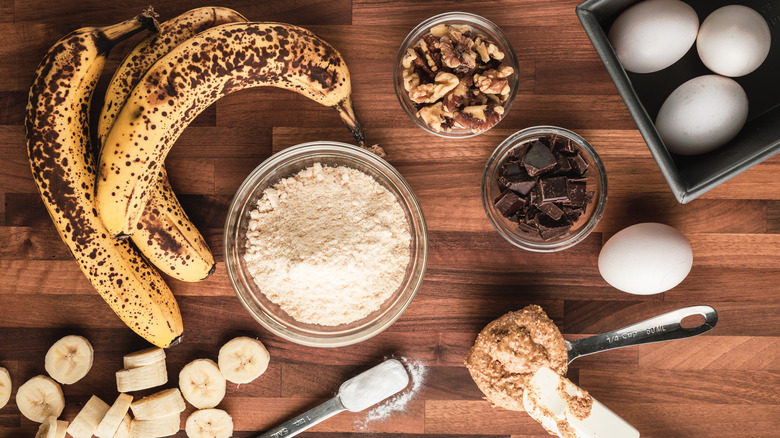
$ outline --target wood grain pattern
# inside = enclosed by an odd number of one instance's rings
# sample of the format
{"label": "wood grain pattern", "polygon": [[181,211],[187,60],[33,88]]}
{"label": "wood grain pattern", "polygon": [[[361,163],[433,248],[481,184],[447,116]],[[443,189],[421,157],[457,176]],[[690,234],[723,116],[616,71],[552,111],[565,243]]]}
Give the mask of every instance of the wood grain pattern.
{"label": "wood grain pattern", "polygon": [[[643,140],[574,13],[577,0],[455,1],[315,0],[262,1],[232,0],[219,3],[237,9],[252,20],[281,21],[306,26],[332,43],[346,57],[352,76],[356,111],[370,143],[380,143],[418,195],[428,223],[430,251],[427,274],[420,292],[402,317],[384,332],[360,344],[328,350],[299,346],[267,333],[241,306],[227,279],[222,251],[224,218],[233,195],[246,176],[271,154],[299,143],[318,140],[352,141],[334,111],[295,94],[277,89],[250,89],[227,96],[201,114],[180,138],[165,164],[182,204],[215,252],[217,273],[201,283],[168,282],[180,302],[186,329],[185,342],[168,351],[169,385],[175,385],[179,368],[196,357],[216,358],[219,346],[236,335],[259,336],[273,357],[267,373],[251,384],[230,385],[221,407],[233,414],[238,438],[252,436],[331,397],[342,381],[393,355],[425,365],[425,382],[406,408],[382,421],[365,422],[365,413],[344,413],[302,435],[312,438],[354,438],[376,436],[426,437],[539,438],[550,436],[526,414],[491,408],[462,364],[480,328],[500,315],[532,303],[541,304],[569,340],[611,330],[685,305],[708,304],[719,310],[718,326],[706,335],[687,340],[614,350],[572,362],[568,376],[638,428],[644,437],[778,437],[780,425],[780,157],[771,158],[685,206],[675,202]],[[89,337],[95,349],[95,366],[84,380],[64,388],[67,404],[62,418],[72,419],[92,393],[108,401],[116,397],[114,374],[122,365],[121,355],[147,346],[121,323],[89,285],[54,229],[33,184],[24,144],[23,112],[33,72],[47,48],[65,33],[82,26],[110,24],[137,13],[147,2],[0,0],[0,256],[0,365],[10,370],[15,388],[34,375],[44,373],[43,358],[49,346],[66,333]],[[602,157],[609,177],[609,200],[603,220],[584,242],[558,254],[525,253],[502,240],[484,216],[479,187],[485,161],[502,140],[521,128],[539,124],[558,125],[574,130],[589,140]],[[415,126],[398,105],[392,83],[393,64],[401,41],[417,23],[435,14],[454,10],[478,13],[495,22],[508,35],[520,61],[521,84],[513,107],[498,127],[478,137],[459,141],[430,136]],[[694,267],[683,283],[662,295],[634,296],[615,291],[601,278],[597,266],[598,253],[608,238],[632,223],[662,221],[684,232],[694,248]],[[32,436],[38,426],[20,416],[14,397],[0,412],[0,437]],[[142,37],[137,36],[114,49],[99,84],[91,114],[97,114],[110,75],[126,52]],[[156,5],[162,20],[205,3],[197,1],[175,0]]]}

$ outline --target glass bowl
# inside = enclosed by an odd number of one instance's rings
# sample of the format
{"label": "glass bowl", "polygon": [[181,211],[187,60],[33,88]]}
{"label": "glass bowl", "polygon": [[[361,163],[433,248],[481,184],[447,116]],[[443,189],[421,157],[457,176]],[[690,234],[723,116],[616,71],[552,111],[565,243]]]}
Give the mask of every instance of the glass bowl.
{"label": "glass bowl", "polygon": [[476,33],[486,35],[505,55],[501,65],[511,66],[515,71],[509,78],[510,91],[507,99],[503,104],[504,112],[501,116],[498,123],[506,116],[516,95],[519,84],[519,65],[514,51],[507,36],[492,22],[478,15],[464,12],[449,12],[434,16],[422,22],[409,33],[401,45],[395,61],[394,70],[394,86],[396,95],[403,110],[418,126],[431,133],[446,138],[466,138],[475,136],[487,131],[493,127],[475,133],[467,129],[453,129],[449,132],[437,131],[421,120],[417,115],[418,105],[410,99],[409,94],[405,89],[403,81],[403,70],[402,60],[408,49],[419,44],[423,36],[428,33],[432,27],[440,24],[469,26]]}
{"label": "glass bowl", "polygon": [[[426,268],[428,252],[427,230],[422,210],[414,193],[400,173],[384,160],[365,150],[347,144],[332,142],[311,142],[290,147],[272,156],[260,165],[247,177],[238,190],[230,206],[226,220],[224,236],[225,260],[228,277],[240,301],[257,321],[271,332],[285,339],[299,344],[318,347],[335,347],[353,344],[369,338],[381,332],[398,319],[411,302],[421,285]],[[344,166],[361,171],[373,178],[395,196],[402,208],[408,221],[411,238],[410,247],[410,260],[400,287],[375,311],[364,318],[348,324],[333,326],[303,323],[294,319],[276,304],[268,300],[254,281],[245,263],[243,255],[246,245],[246,232],[251,212],[265,190],[282,179],[293,175],[317,162],[325,166]]]}
{"label": "glass bowl", "polygon": [[[563,128],[551,126],[537,126],[522,130],[510,136],[499,145],[487,161],[481,182],[482,202],[488,218],[499,234],[512,244],[526,250],[538,252],[548,252],[559,251],[573,246],[585,239],[595,227],[603,215],[607,199],[607,178],[605,169],[601,160],[596,152],[586,140],[574,132]],[[550,135],[556,135],[560,138],[570,139],[588,164],[588,170],[583,176],[587,185],[586,190],[594,192],[592,201],[587,204],[583,213],[565,234],[545,240],[538,236],[520,230],[517,223],[511,221],[500,213],[494,205],[494,200],[498,198],[502,192],[497,182],[500,167],[507,159],[511,151],[517,147]]]}

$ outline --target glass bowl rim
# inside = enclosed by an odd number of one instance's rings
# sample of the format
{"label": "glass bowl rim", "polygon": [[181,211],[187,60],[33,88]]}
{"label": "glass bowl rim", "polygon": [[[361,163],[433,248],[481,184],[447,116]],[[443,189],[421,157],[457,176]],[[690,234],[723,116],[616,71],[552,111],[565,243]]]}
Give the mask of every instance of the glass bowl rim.
{"label": "glass bowl rim", "polygon": [[[381,333],[398,320],[409,306],[419,291],[426,273],[429,248],[427,226],[418,198],[402,174],[385,160],[366,150],[349,144],[331,141],[314,141],[294,145],[275,153],[258,165],[244,180],[237,190],[229,206],[224,228],[223,245],[226,272],[231,286],[242,305],[257,322],[272,333],[284,339],[301,345],[326,348],[345,346],[361,342]],[[374,320],[355,330],[337,336],[327,337],[308,336],[291,330],[285,325],[266,315],[262,308],[254,308],[249,301],[251,292],[246,289],[238,274],[239,265],[231,259],[231,254],[237,251],[234,236],[238,235],[238,227],[242,210],[250,201],[250,194],[258,189],[259,184],[263,178],[283,168],[278,164],[293,160],[285,164],[297,163],[302,159],[316,158],[319,153],[326,157],[345,158],[353,159],[377,171],[385,181],[382,185],[401,198],[402,207],[410,216],[409,224],[412,240],[410,251],[417,245],[416,251],[411,252],[409,269],[412,269],[409,280],[402,284],[406,292],[398,296],[396,305],[375,316]],[[385,176],[383,172],[389,173],[394,179]]]}
{"label": "glass bowl rim", "polygon": [[[462,139],[474,137],[484,133],[498,125],[507,115],[516,97],[520,82],[519,61],[509,38],[495,23],[479,15],[471,13],[458,11],[452,11],[439,14],[426,19],[412,29],[406,36],[401,44],[394,63],[393,76],[394,90],[398,101],[404,112],[417,126],[430,133],[440,137],[452,139]],[[404,95],[408,95],[407,91],[399,86],[400,75],[402,60],[407,50],[417,39],[421,38],[423,32],[436,24],[457,19],[471,24],[473,23],[488,30],[499,38],[497,42],[505,47],[512,67],[515,71],[510,89],[510,94],[506,102],[502,105],[504,112],[496,124],[485,130],[478,132],[449,133],[445,132],[437,132],[424,123],[416,116],[416,112],[411,111]]]}
{"label": "glass bowl rim", "polygon": [[[567,249],[579,243],[589,235],[599,222],[605,210],[608,190],[606,170],[600,157],[590,143],[577,133],[565,128],[549,125],[540,125],[526,128],[512,134],[500,143],[488,159],[484,168],[481,183],[481,193],[483,208],[493,228],[506,240],[519,248],[534,252],[554,252]],[[508,152],[516,146],[520,140],[536,135],[561,134],[574,141],[581,150],[586,153],[595,166],[597,171],[599,183],[598,199],[588,222],[577,232],[565,240],[551,243],[527,241],[512,233],[494,218],[496,214],[490,192],[499,164],[505,159]]]}

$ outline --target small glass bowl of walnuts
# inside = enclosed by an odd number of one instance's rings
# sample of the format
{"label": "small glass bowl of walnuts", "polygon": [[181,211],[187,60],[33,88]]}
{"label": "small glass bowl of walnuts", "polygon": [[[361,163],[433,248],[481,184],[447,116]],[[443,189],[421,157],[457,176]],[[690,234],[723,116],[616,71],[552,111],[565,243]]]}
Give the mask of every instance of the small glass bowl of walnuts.
{"label": "small glass bowl of walnuts", "polygon": [[424,21],[411,31],[401,45],[395,64],[394,79],[395,92],[404,111],[417,125],[434,134],[450,138],[464,138],[474,136],[486,131],[496,125],[508,111],[516,95],[519,81],[517,58],[505,34],[493,23],[478,15],[462,12],[449,12],[432,17]]}

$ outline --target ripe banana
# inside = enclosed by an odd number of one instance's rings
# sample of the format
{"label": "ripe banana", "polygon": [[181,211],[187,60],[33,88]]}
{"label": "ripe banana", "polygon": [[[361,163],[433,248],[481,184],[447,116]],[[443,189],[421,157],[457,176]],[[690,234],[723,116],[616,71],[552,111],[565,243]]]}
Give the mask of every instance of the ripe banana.
{"label": "ripe banana", "polygon": [[96,214],[94,195],[96,161],[90,150],[88,120],[90,99],[110,48],[120,41],[155,23],[151,16],[145,14],[112,26],[80,29],[64,37],[49,50],[38,67],[29,95],[25,121],[27,147],[33,176],[46,207],[63,241],[67,244],[85,275],[118,316],[131,328],[154,345],[165,347],[177,343],[183,330],[180,312],[174,297],[161,277],[128,242],[115,242]]}
{"label": "ripe banana", "polygon": [[179,377],[179,385],[181,392],[185,399],[197,409],[212,408],[218,405],[224,397],[226,392],[226,380],[220,371],[218,365],[213,361],[209,359],[197,359],[184,366],[180,372]]}
{"label": "ripe banana", "polygon": [[161,348],[150,348],[125,355],[123,358],[123,364],[125,369],[130,369],[152,364],[157,362],[164,361],[166,357],[165,350]]}
{"label": "ripe banana", "polygon": [[175,414],[153,420],[146,420],[132,419],[131,424],[130,433],[133,438],[156,438],[170,436],[175,434],[179,431],[181,422],[180,414]]}
{"label": "ripe banana", "polygon": [[221,347],[218,357],[218,365],[222,374],[227,380],[238,384],[251,382],[265,372],[268,366],[270,360],[270,356],[264,345],[257,339],[246,337],[238,337],[231,340]]}
{"label": "ripe banana", "polygon": [[180,413],[186,409],[186,405],[178,388],[173,388],[160,391],[136,401],[131,404],[131,409],[135,420],[154,420]]}
{"label": "ripe banana", "polygon": [[80,336],[70,335],[62,338],[53,344],[48,351],[45,357],[45,368],[47,372],[53,379],[62,384],[72,384],[78,381],[86,375],[92,367],[93,361],[93,350],[92,346],[86,338]]}
{"label": "ripe banana", "polygon": [[228,438],[232,436],[233,430],[233,422],[231,416],[223,410],[217,409],[203,409],[193,412],[187,419],[185,425],[185,432],[189,438]]}
{"label": "ripe banana", "polygon": [[91,438],[103,418],[109,409],[109,405],[98,397],[93,395],[82,408],[76,416],[71,422],[67,429],[67,434],[74,438]]}
{"label": "ripe banana", "polygon": [[306,29],[287,24],[250,22],[225,24],[202,32],[174,49],[155,63],[135,87],[119,112],[104,142],[98,177],[96,202],[98,211],[111,236],[121,238],[133,234],[155,186],[159,172],[170,149],[182,132],[197,115],[222,96],[246,88],[261,86],[272,86],[295,91],[321,104],[335,108],[360,145],[365,138],[352,109],[350,76],[345,61],[333,47]]}
{"label": "ripe banana", "polygon": [[0,367],[0,410],[6,405],[10,398],[12,391],[12,382],[10,374],[6,368]]}
{"label": "ripe banana", "polygon": [[134,368],[120,370],[116,372],[117,390],[122,393],[137,391],[152,388],[163,385],[167,382],[167,370],[165,360],[161,360],[150,364]]}
{"label": "ripe banana", "polygon": [[[166,172],[164,167],[142,215],[141,224],[132,235],[132,240],[147,259],[165,273],[181,281],[199,281],[209,276],[215,269],[214,258],[204,238],[190,221],[170,186]],[[115,118],[131,91],[151,65],[179,44],[204,30],[221,24],[233,22],[247,22],[246,18],[234,10],[221,7],[204,7],[191,10],[161,24],[159,32],[149,35],[127,54],[109,83],[97,127],[97,136],[102,145]]]}
{"label": "ripe banana", "polygon": [[50,416],[45,419],[41,424],[34,438],[55,438],[57,431],[57,421],[56,417]]}
{"label": "ripe banana", "polygon": [[113,438],[127,414],[133,399],[132,395],[124,394],[120,394],[105,414],[94,433],[98,438]]}
{"label": "ripe banana", "polygon": [[54,416],[55,418],[59,417],[63,410],[65,405],[64,396],[60,385],[50,378],[45,376],[40,375],[32,378],[20,386],[16,395],[16,404],[23,416],[35,422],[42,423],[47,417]]}

